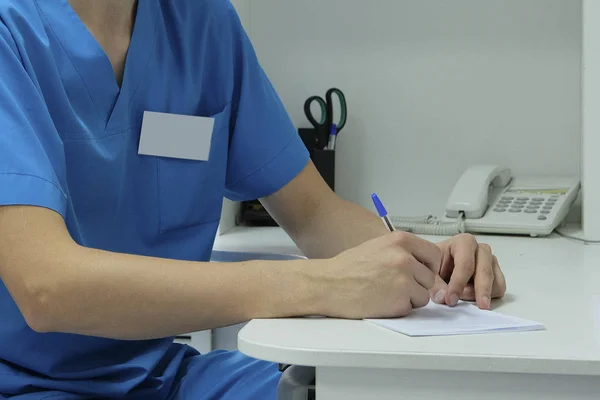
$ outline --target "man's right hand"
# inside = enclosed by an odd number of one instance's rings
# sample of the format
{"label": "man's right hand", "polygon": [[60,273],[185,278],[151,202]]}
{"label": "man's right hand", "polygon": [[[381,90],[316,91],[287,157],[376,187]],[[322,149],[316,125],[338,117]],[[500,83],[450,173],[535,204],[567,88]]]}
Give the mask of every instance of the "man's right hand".
{"label": "man's right hand", "polygon": [[414,309],[426,306],[430,300],[429,290],[433,287],[441,264],[441,250],[437,245],[411,234],[403,232],[393,232],[360,245],[326,261],[326,268],[316,273],[321,281],[316,284],[324,285],[326,292],[323,306],[326,316],[351,319],[376,318],[392,318],[406,316]]}

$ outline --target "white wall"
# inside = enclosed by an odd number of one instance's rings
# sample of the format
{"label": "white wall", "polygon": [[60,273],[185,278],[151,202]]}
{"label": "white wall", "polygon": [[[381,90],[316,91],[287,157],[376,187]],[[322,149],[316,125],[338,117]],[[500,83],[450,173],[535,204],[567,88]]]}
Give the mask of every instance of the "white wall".
{"label": "white wall", "polygon": [[250,0],[231,0],[231,2],[235,7],[246,30],[249,30],[250,16]]}
{"label": "white wall", "polygon": [[600,116],[598,112],[600,105],[600,3],[596,0],[585,0],[583,10],[584,17],[583,24],[583,94],[582,115],[583,119],[582,134],[583,149],[582,184],[584,188],[582,197],[583,203],[583,212],[582,221],[585,239],[593,241],[600,241],[600,179],[598,179],[598,171],[600,171],[600,159],[597,154],[600,147]]}
{"label": "white wall", "polygon": [[339,140],[337,186],[339,195],[371,208],[369,193],[377,190],[393,214],[441,213],[452,186],[465,168],[472,163],[492,162],[509,165],[517,173],[579,174],[581,159],[581,0],[250,0],[233,1],[238,6],[263,65],[281,96],[297,126],[309,126],[302,112],[304,99],[313,94],[323,94],[329,87],[336,86],[344,90],[348,99],[350,119]]}

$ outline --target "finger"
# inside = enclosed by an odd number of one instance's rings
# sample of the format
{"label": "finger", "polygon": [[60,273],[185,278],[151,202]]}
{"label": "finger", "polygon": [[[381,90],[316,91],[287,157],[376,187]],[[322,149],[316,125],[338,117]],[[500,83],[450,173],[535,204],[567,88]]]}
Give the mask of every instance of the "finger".
{"label": "finger", "polygon": [[493,255],[491,249],[488,245],[483,244],[478,246],[476,261],[476,268],[474,280],[475,295],[477,304],[480,309],[489,310],[491,305],[492,291],[494,280],[494,264]]}
{"label": "finger", "polygon": [[435,279],[435,283],[432,289],[430,289],[430,297],[435,303],[440,304],[445,304],[445,301],[447,293],[447,285],[445,281],[438,275]]}
{"label": "finger", "polygon": [[439,273],[442,255],[441,250],[437,245],[433,243],[406,232],[394,232],[392,239],[397,244],[413,255],[418,261],[426,266],[436,275]]}
{"label": "finger", "polygon": [[474,238],[466,235],[463,240],[458,240],[451,246],[451,251],[454,262],[454,269],[448,287],[448,293],[446,299],[446,303],[451,306],[455,306],[460,298],[465,288],[475,273],[476,255],[478,249],[478,245]]}
{"label": "finger", "polygon": [[[503,276],[501,271],[498,271],[495,275],[495,277],[492,292],[492,299],[500,299],[504,297],[506,293],[506,286],[501,284],[497,281],[498,276]],[[468,285],[463,292],[461,299],[465,301],[476,301],[475,289],[473,285]]]}
{"label": "finger", "polygon": [[499,265],[497,257],[493,255],[493,264],[494,278],[494,282],[492,290],[492,298],[496,299],[499,298],[503,298],[506,293],[507,287],[505,277]]}
{"label": "finger", "polygon": [[448,283],[451,277],[454,265],[454,261],[450,252],[447,248],[445,251],[443,249],[442,254],[443,252],[439,275],[444,282]]}
{"label": "finger", "polygon": [[[494,281],[492,289],[492,299],[496,299],[503,298],[506,293],[506,284],[505,277],[500,267],[496,256],[492,256],[494,264]],[[475,301],[475,289],[473,285],[469,284],[465,289],[461,298],[462,300],[471,301]]]}
{"label": "finger", "polygon": [[436,275],[427,267],[421,263],[412,256],[408,256],[410,257],[408,263],[403,264],[409,268],[415,281],[422,287],[427,290],[429,290],[433,287],[435,283],[435,279]]}
{"label": "finger", "polygon": [[430,301],[429,291],[415,281],[411,288],[411,302],[413,309],[425,307]]}
{"label": "finger", "polygon": [[472,284],[468,284],[465,288],[461,297],[462,300],[467,301],[475,301],[476,297],[474,285]]}

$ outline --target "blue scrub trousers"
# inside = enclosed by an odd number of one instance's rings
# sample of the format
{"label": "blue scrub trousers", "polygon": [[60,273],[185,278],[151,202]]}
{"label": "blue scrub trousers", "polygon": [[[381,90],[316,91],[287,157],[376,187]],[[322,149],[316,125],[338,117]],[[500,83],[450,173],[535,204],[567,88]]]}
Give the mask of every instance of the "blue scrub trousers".
{"label": "blue scrub trousers", "polygon": [[[187,358],[182,365],[170,395],[165,400],[275,400],[277,395],[277,387],[281,375],[276,364],[250,358],[236,351],[224,351],[220,350],[203,355],[195,355]],[[52,391],[53,392],[35,393],[11,397],[11,399],[22,400],[89,400],[89,398],[74,394]]]}
{"label": "blue scrub trousers", "polygon": [[178,389],[176,388],[172,399],[180,400],[197,399],[250,400],[276,400],[278,382],[281,376],[277,364],[253,359],[237,352],[216,351],[205,355],[192,356],[187,361],[186,369],[180,381]]}

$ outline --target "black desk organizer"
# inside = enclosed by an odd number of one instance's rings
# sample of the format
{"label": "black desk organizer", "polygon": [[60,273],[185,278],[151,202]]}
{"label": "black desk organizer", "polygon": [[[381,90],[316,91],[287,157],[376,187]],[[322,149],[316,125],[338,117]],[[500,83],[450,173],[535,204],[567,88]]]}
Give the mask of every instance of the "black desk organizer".
{"label": "black desk organizer", "polygon": [[299,130],[299,134],[305,145],[309,151],[312,160],[315,166],[325,181],[334,192],[335,190],[335,150],[322,150],[315,147],[315,129],[301,128]]}
{"label": "black desk organizer", "polygon": [[[335,150],[322,150],[315,147],[315,129],[309,128],[299,128],[298,133],[309,152],[312,162],[332,191],[335,191]],[[243,224],[251,226],[276,226],[278,225],[262,206],[258,200],[252,200],[242,203],[241,216],[241,220]]]}

